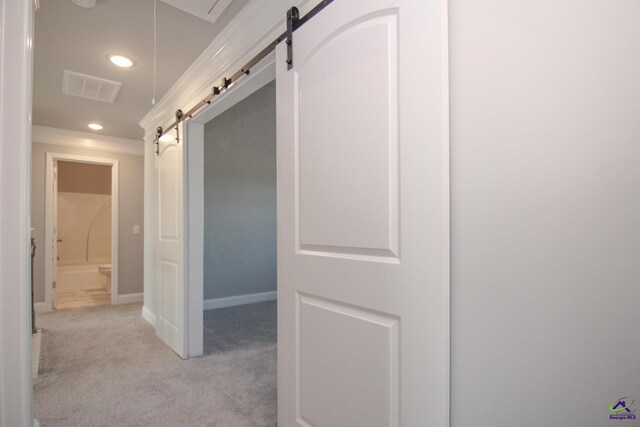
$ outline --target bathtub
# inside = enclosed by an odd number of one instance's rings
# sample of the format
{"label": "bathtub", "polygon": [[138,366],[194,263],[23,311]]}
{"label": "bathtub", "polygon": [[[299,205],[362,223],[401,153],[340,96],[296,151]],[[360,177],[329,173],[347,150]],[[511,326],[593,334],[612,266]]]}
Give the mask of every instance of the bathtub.
{"label": "bathtub", "polygon": [[57,271],[56,290],[68,290],[91,289],[103,288],[110,292],[110,282],[109,278],[101,274],[98,269],[98,264],[95,265],[84,265],[58,266]]}

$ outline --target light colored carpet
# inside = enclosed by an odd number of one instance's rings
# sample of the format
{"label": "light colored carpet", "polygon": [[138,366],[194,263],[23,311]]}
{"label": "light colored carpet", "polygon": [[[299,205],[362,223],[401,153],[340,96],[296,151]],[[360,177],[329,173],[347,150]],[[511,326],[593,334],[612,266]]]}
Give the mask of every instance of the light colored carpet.
{"label": "light colored carpet", "polygon": [[154,329],[142,319],[140,304],[95,307],[63,310],[38,315],[37,323],[43,331],[39,377],[34,380],[34,397],[36,414],[42,426],[216,426],[222,427],[275,426],[277,421],[276,362],[276,302],[266,302],[205,312],[205,356],[183,361],[155,336]]}

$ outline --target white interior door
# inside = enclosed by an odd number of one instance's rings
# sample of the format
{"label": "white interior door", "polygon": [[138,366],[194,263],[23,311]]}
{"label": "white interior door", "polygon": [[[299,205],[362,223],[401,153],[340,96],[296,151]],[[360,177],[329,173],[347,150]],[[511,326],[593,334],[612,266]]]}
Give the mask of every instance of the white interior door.
{"label": "white interior door", "polygon": [[293,34],[293,69],[287,71],[285,43],[277,46],[278,183],[278,376],[279,426],[443,426],[448,424],[448,187],[445,98],[442,2],[419,0],[351,0],[334,2]]}
{"label": "white interior door", "polygon": [[156,309],[156,334],[176,352],[182,359],[187,357],[186,342],[184,260],[184,245],[183,202],[184,184],[183,143],[177,144],[174,138],[168,142],[160,142],[159,153],[156,159],[156,169],[158,176],[158,238],[155,257],[156,279],[155,305]]}

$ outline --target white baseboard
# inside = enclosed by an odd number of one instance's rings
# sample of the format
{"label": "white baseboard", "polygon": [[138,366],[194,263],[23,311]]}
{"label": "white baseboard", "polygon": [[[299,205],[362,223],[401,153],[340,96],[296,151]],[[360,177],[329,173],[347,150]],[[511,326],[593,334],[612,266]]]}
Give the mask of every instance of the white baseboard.
{"label": "white baseboard", "polygon": [[208,310],[254,303],[275,300],[277,299],[277,291],[271,291],[267,292],[264,292],[244,295],[203,300],[203,310]]}
{"label": "white baseboard", "polygon": [[155,327],[155,323],[156,319],[155,314],[149,310],[146,306],[143,306],[142,311],[142,317],[151,325]]}
{"label": "white baseboard", "polygon": [[[203,303],[203,309],[206,310],[242,305],[267,301],[276,300],[277,298],[277,291],[265,292],[236,296],[204,300]],[[156,317],[154,313],[145,306],[142,306],[142,317],[151,325],[155,327]],[[131,295],[138,295],[136,294],[128,294]]]}
{"label": "white baseboard", "polygon": [[46,302],[37,302],[39,303],[34,303],[34,311],[37,312],[47,312],[51,311],[51,309]]}
{"label": "white baseboard", "polygon": [[128,294],[121,294],[116,296],[116,304],[126,304],[130,303],[143,302],[143,293],[132,293]]}

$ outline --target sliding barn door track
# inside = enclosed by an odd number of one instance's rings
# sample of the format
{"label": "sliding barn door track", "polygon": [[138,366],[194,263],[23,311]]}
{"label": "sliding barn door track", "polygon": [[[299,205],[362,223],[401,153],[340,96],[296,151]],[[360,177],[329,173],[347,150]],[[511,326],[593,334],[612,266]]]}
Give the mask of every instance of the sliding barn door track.
{"label": "sliding barn door track", "polygon": [[176,129],[176,143],[180,142],[178,127],[180,122],[191,118],[203,108],[211,104],[215,97],[219,96],[227,90],[239,79],[246,75],[249,75],[252,68],[274,50],[278,44],[285,40],[287,44],[287,57],[286,61],[288,70],[293,67],[293,33],[307,22],[332,2],[334,0],[323,0],[305,15],[300,18],[298,9],[295,6],[288,10],[286,16],[287,26],[287,30],[273,41],[248,62],[239,70],[233,74],[230,78],[224,77],[220,86],[213,86],[210,94],[185,113],[180,109],[176,110],[174,122],[165,129],[161,127],[157,128],[155,141],[156,147],[156,155],[159,155],[159,141],[162,136],[170,132],[171,130]]}

